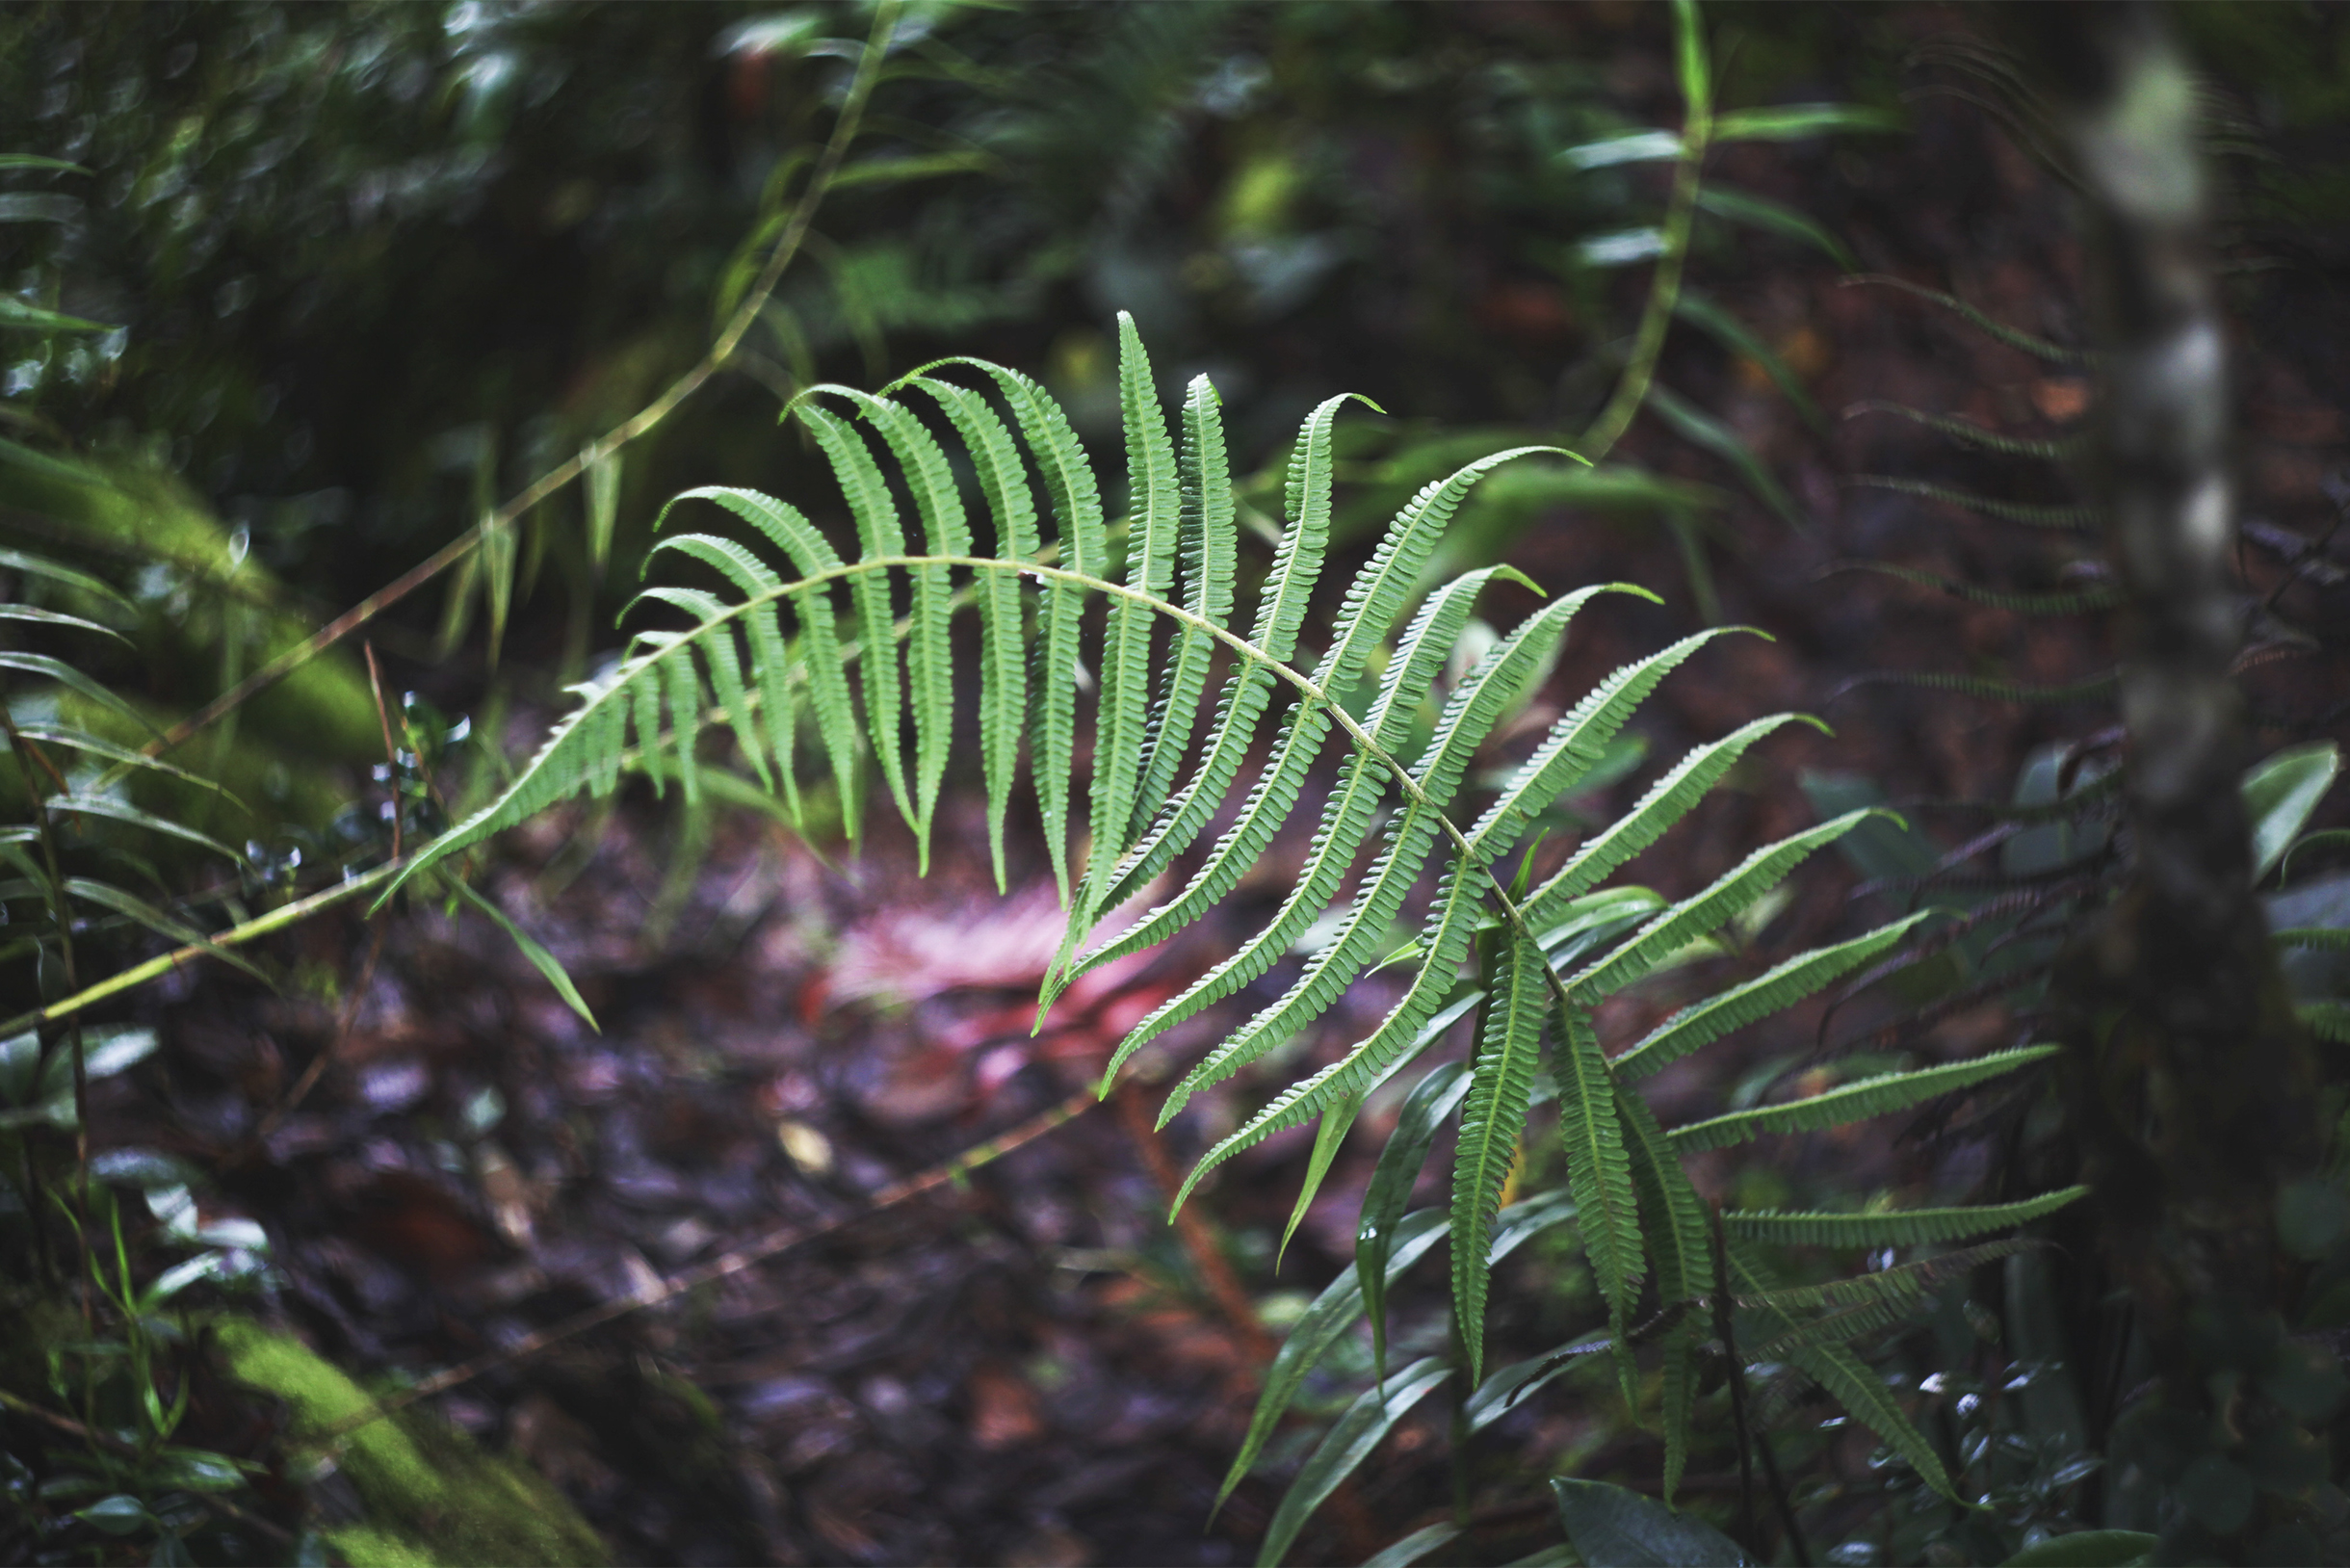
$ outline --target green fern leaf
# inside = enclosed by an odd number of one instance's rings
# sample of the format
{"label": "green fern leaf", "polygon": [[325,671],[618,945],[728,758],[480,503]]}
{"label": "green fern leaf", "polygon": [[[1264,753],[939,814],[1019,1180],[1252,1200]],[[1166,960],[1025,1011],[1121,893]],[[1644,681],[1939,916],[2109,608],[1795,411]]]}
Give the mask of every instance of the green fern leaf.
{"label": "green fern leaf", "polygon": [[1716,993],[1673,1014],[1612,1062],[1618,1077],[1628,1082],[1649,1076],[1696,1050],[1812,994],[1899,942],[1918,923],[1934,917],[1934,911],[1921,911],[1853,940],[1793,955],[1758,977]]}
{"label": "green fern leaf", "polygon": [[[1467,1063],[1444,1062],[1426,1074],[1405,1098],[1395,1127],[1382,1149],[1361,1205],[1356,1241],[1355,1270],[1373,1335],[1374,1369],[1383,1379],[1386,1363],[1385,1280],[1387,1260],[1400,1221],[1438,1131],[1466,1097],[1469,1085]],[[1475,991],[1444,1009],[1426,1028],[1431,1043],[1483,998]]]}
{"label": "green fern leaf", "polygon": [[[1178,462],[1181,507],[1176,562],[1186,609],[1202,620],[1220,628],[1230,620],[1238,556],[1235,510],[1216,394],[1203,375],[1188,386],[1182,415],[1184,435]],[[1188,625],[1181,626],[1146,727],[1145,748],[1127,833],[1130,840],[1140,836],[1164,808],[1195,725],[1215,644],[1208,635]]]}
{"label": "green fern leaf", "polygon": [[[1835,1398],[1854,1417],[1909,1462],[1929,1485],[1945,1498],[1960,1502],[1935,1450],[1893,1401],[1879,1377],[1843,1346],[1810,1346],[1791,1352],[1790,1361]],[[1791,1333],[1797,1326],[1786,1313],[1769,1304],[1780,1286],[1749,1248],[1734,1246],[1728,1250],[1733,1270],[1751,1294],[1747,1297],[1771,1333]]]}
{"label": "green fern leaf", "polygon": [[1800,1325],[1750,1341],[1741,1338],[1741,1351],[1749,1362],[1778,1361],[1808,1346],[1840,1343],[1915,1319],[1944,1284],[1962,1278],[1987,1264],[2039,1245],[2032,1239],[2017,1238],[1984,1243],[1844,1279],[1771,1291],[1759,1299],[1740,1299],[1740,1308],[1768,1321],[1783,1324],[1786,1315],[1801,1311],[1820,1314]]}
{"label": "green fern leaf", "polygon": [[[952,579],[948,565],[927,562],[910,567],[913,588],[911,634],[907,643],[907,679],[916,744],[913,811],[908,816],[916,834],[918,872],[927,875],[931,825],[953,739]],[[960,496],[942,448],[907,407],[894,401],[826,384],[802,396],[827,392],[849,399],[881,433],[911,494],[930,556],[969,557],[973,543]]]}
{"label": "green fern leaf", "polygon": [[[1436,842],[1445,808],[1461,786],[1471,757],[1538,670],[1548,665],[1572,617],[1589,598],[1622,588],[1622,585],[1601,585],[1576,591],[1541,608],[1494,646],[1451,693],[1423,758],[1410,771],[1417,788],[1391,823],[1382,851],[1368,870],[1335,939],[1312,957],[1292,988],[1213,1050],[1171,1092],[1161,1116],[1162,1126],[1195,1091],[1222,1080],[1292,1036],[1331,1006],[1364,968],[1380,956],[1378,948]],[[1486,853],[1505,853],[1510,844],[1504,838]]]}
{"label": "green fern leaf", "polygon": [[1789,722],[1807,722],[1825,731],[1826,726],[1809,716],[1783,714],[1752,721],[1728,736],[1696,748],[1653,784],[1633,808],[1583,846],[1523,903],[1526,919],[1536,928],[1552,926],[1564,919],[1569,905],[1619,866],[1655,842],[1684,816],[1695,802],[1727,773],[1752,745]]}
{"label": "green fern leaf", "polygon": [[1508,851],[1536,815],[1561,797],[1571,793],[1600,761],[1607,745],[1665,675],[1714,638],[1733,632],[1756,634],[1752,628],[1712,628],[1684,639],[1655,654],[1612,673],[1554,723],[1541,745],[1515,772],[1501,793],[1467,834],[1473,850],[1485,864]]}
{"label": "green fern leaf", "polygon": [[1813,1131],[1886,1114],[2047,1059],[2062,1049],[2054,1045],[2039,1045],[1994,1053],[1979,1058],[1914,1071],[1880,1075],[1851,1083],[1795,1102],[1727,1114],[1675,1129],[1670,1136],[1674,1150],[1684,1154],[1744,1142],[1761,1134]]}
{"label": "green fern leaf", "polygon": [[1766,893],[1815,849],[1840,837],[1872,816],[1892,816],[1878,808],[1862,808],[1757,850],[1704,890],[1663,910],[1622,945],[1568,980],[1570,989],[1597,1000],[1637,980],[1668,954],[1711,932]]}
{"label": "green fern leaf", "polygon": [[[1148,718],[1152,614],[1133,599],[1121,598],[1113,602],[1105,635],[1097,710],[1089,865],[1074,904],[1067,945],[1081,941],[1104,907],[1111,871],[1127,847],[1125,830],[1133,819]],[[1172,578],[1181,527],[1181,488],[1174,453],[1154,386],[1149,359],[1129,314],[1118,316],[1120,401],[1128,456],[1129,510],[1127,586],[1163,600]]]}
{"label": "green fern leaf", "polygon": [[[1659,1299],[1667,1305],[1697,1300],[1711,1290],[1710,1240],[1705,1205],[1640,1093],[1630,1087],[1618,1073],[1614,1088],[1615,1102],[1629,1155],[1643,1241],[1656,1268]],[[1669,1505],[1685,1470],[1698,1379],[1696,1353],[1699,1330],[1684,1323],[1663,1336],[1659,1394],[1665,1450],[1661,1491]]]}
{"label": "green fern leaf", "polygon": [[[1126,1059],[1158,1034],[1257,979],[1277,961],[1332,901],[1372,822],[1389,781],[1385,770],[1369,757],[1352,757],[1330,797],[1297,882],[1268,924],[1227,958],[1136,1024],[1113,1053],[1104,1075],[1105,1090]],[[1396,693],[1424,691],[1435,680],[1483,588],[1497,573],[1490,568],[1464,575],[1429,597],[1399,644],[1365,726],[1375,742],[1392,743],[1409,731],[1411,703],[1396,701]],[[1175,900],[1155,909],[1113,941],[1086,955],[1078,969],[1151,945],[1205,910],[1239,879],[1257,822],[1263,820],[1266,785],[1262,782],[1219,850]]]}
{"label": "green fern leaf", "polygon": [[1853,476],[1846,482],[1855,485],[1896,492],[1955,507],[1993,519],[2061,532],[2088,532],[2098,525],[2102,514],[2095,508],[2017,503],[1904,477],[1862,474]]}
{"label": "green fern leaf", "polygon": [[1333,1099],[1352,1091],[1420,1047],[1421,1030],[1449,997],[1476,931],[1480,905],[1476,879],[1455,862],[1445,871],[1420,939],[1427,959],[1417,971],[1408,988],[1370,1036],[1348,1049],[1341,1058],[1289,1087],[1203,1155],[1176,1195],[1175,1206],[1217,1164],[1275,1132],[1312,1117]]}
{"label": "green fern leaf", "polygon": [[[1646,1269],[1633,1181],[1612,1079],[1586,1011],[1570,1009],[1565,1039],[1552,1060],[1558,1090],[1560,1133],[1568,1163],[1568,1186],[1575,1201],[1587,1258],[1608,1308],[1610,1336],[1620,1346]],[[1629,1380],[1629,1351],[1619,1356]]]}
{"label": "green fern leaf", "polygon": [[[980,620],[979,718],[982,766],[988,794],[990,852],[999,893],[1006,890],[1005,829],[1027,709],[1027,666],[1018,577],[1009,571],[980,570],[975,587]],[[1039,553],[1034,504],[1012,435],[979,395],[932,379],[916,377],[909,383],[936,400],[965,443],[995,522],[999,558],[1011,562],[1032,561]]]}
{"label": "green fern leaf", "polygon": [[[872,749],[885,785],[902,816],[911,822],[914,810],[905,776],[901,730],[904,697],[889,577],[877,572],[851,577],[849,584],[858,619],[860,679]],[[896,502],[864,436],[849,424],[808,401],[820,389],[810,389],[787,411],[799,417],[828,459],[856,526],[862,559],[902,556],[905,546]],[[856,836],[851,796],[843,794],[843,808],[851,840]],[[814,570],[795,553],[794,563],[805,576]],[[820,730],[829,739],[831,733],[820,709]]]}
{"label": "green fern leaf", "polygon": [[1789,1245],[1861,1247],[1903,1246],[1957,1241],[2024,1224],[2050,1214],[2089,1194],[2087,1186],[2076,1186],[2006,1204],[1850,1214],[1761,1212],[1727,1213],[1722,1217],[1729,1234],[1740,1240]]}
{"label": "green fern leaf", "polygon": [[1789,1358],[1890,1448],[1901,1454],[1935,1492],[1949,1500],[1963,1503],[1932,1445],[1893,1401],[1877,1373],[1847,1349],[1835,1346],[1817,1346],[1795,1350]]}
{"label": "green fern leaf", "polygon": [[1454,1314],[1473,1382],[1482,1379],[1483,1330],[1490,1267],[1488,1242],[1502,1186],[1515,1162],[1541,1051],[1544,1025],[1553,1003],[1541,950],[1521,936],[1503,953],[1487,1004],[1483,1035],[1473,1062],[1470,1086],[1462,1109],[1453,1177],[1450,1222]]}

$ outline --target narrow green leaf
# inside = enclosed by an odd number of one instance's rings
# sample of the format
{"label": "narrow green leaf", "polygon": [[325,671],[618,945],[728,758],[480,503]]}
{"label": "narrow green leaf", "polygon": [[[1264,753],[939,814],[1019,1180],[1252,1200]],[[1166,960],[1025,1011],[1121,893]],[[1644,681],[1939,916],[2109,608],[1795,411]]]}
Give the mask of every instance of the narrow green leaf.
{"label": "narrow green leaf", "polygon": [[52,797],[45,802],[47,811],[100,817],[128,823],[188,842],[235,861],[242,859],[236,850],[196,829],[144,811],[123,801],[109,797],[70,795]]}
{"label": "narrow green leaf", "polygon": [[[1354,1271],[1373,1334],[1375,1368],[1384,1378],[1386,1361],[1385,1284],[1388,1263],[1399,1225],[1438,1131],[1464,1098],[1469,1088],[1468,1064],[1456,1061],[1440,1064],[1422,1079],[1403,1102],[1397,1123],[1377,1161],[1359,1212]],[[1483,998],[1474,991],[1444,1009],[1424,1030],[1431,1044]]]}
{"label": "narrow green leaf", "polygon": [[1489,1239],[1502,1186],[1516,1161],[1552,1002],[1542,952],[1529,940],[1519,936],[1504,951],[1486,1007],[1484,1031],[1472,1068],[1471,1085],[1464,1103],[1453,1175],[1450,1221],[1454,1313],[1473,1380],[1482,1379],[1485,1310],[1490,1274]]}
{"label": "narrow green leaf", "polygon": [[608,564],[614,536],[622,475],[622,451],[616,447],[595,451],[587,460],[585,470],[586,529],[591,568],[599,579]]}
{"label": "narrow green leaf", "polygon": [[1392,1385],[1371,1387],[1346,1409],[1309,1458],[1277,1507],[1256,1558],[1260,1568],[1270,1568],[1281,1561],[1313,1510],[1372,1452],[1397,1421],[1450,1375],[1452,1370],[1436,1357],[1427,1357],[1404,1371]]}
{"label": "narrow green leaf", "polygon": [[1935,917],[1932,910],[1919,912],[1846,942],[1795,954],[1762,975],[1720,991],[1673,1014],[1612,1062],[1617,1076],[1628,1083],[1650,1075],[1728,1033],[1776,1012],[1858,968],[1902,939],[1920,922]]}
{"label": "narrow green leaf", "polygon": [[[906,782],[901,736],[904,692],[889,577],[880,571],[852,578],[849,590],[858,614],[859,676],[873,753],[891,797],[907,823],[916,821],[916,807]],[[904,555],[905,543],[896,503],[862,432],[808,400],[818,392],[835,390],[825,385],[803,393],[786,412],[797,416],[827,457],[858,532],[860,560]],[[795,563],[802,573],[821,569],[795,557]],[[829,735],[820,707],[820,733]]]}
{"label": "narrow green leaf", "polygon": [[1762,1211],[1727,1213],[1722,1217],[1729,1235],[1742,1240],[1779,1244],[1845,1247],[1903,1246],[1957,1241],[2027,1223],[2087,1196],[2089,1188],[2076,1186],[2006,1204],[1843,1214]]}
{"label": "narrow green leaf", "polygon": [[[1268,1369],[1249,1427],[1220,1485],[1216,1501],[1218,1507],[1254,1466],[1309,1373],[1354,1324],[1363,1308],[1358,1275],[1345,1270],[1327,1286],[1293,1325]],[[1385,1274],[1390,1287],[1446,1235],[1445,1214],[1431,1207],[1410,1214],[1397,1225]]]}
{"label": "narrow green leaf", "polygon": [[1827,727],[1809,716],[1782,714],[1752,721],[1718,741],[1697,747],[1657,780],[1631,810],[1583,846],[1521,905],[1529,924],[1538,929],[1559,921],[1570,904],[1616,868],[1652,844],[1681,820],[1703,795],[1723,777],[1753,744],[1789,722],[1804,721],[1823,730]]}
{"label": "narrow green leaf", "polygon": [[96,577],[45,557],[12,548],[0,547],[0,567],[55,581],[98,598],[111,609],[126,616],[137,615],[137,610],[118,590]]}
{"label": "narrow green leaf", "polygon": [[222,797],[243,809],[243,802],[217,782],[70,726],[39,721],[19,721],[16,726],[18,734],[27,741],[83,751],[125,767],[161,773]]}
{"label": "narrow green leaf", "polygon": [[491,901],[465,882],[452,878],[452,884],[467,903],[488,918],[509,936],[531,963],[550,983],[561,999],[594,1030],[600,1032],[600,1026],[559,960]]}
{"label": "narrow green leaf", "polygon": [[1712,335],[1732,353],[1746,359],[1761,367],[1808,425],[1824,431],[1826,420],[1801,380],[1783,356],[1734,315],[1710,299],[1684,287],[1673,303],[1676,315]]}
{"label": "narrow green leaf", "polygon": [[66,893],[121,915],[177,944],[196,947],[267,985],[273,983],[268,976],[242,955],[215,944],[206,934],[186,922],[119,888],[89,878],[69,877],[63,883]]}
{"label": "narrow green leaf", "polygon": [[44,655],[0,649],[0,667],[55,680],[110,711],[123,715],[152,733],[160,734],[136,709],[102,684],[68,664]]}
{"label": "narrow green leaf", "polygon": [[1907,129],[1906,118],[1897,112],[1859,105],[1840,103],[1805,103],[1726,112],[1713,122],[1712,140],[1718,143],[1739,141],[1795,141],[1842,132],[1893,133]]}
{"label": "narrow green leaf", "polygon": [[[1710,1236],[1706,1206],[1643,1097],[1618,1073],[1615,1080],[1615,1103],[1637,1198],[1643,1242],[1657,1271],[1658,1298],[1665,1306],[1695,1301],[1712,1291]],[[1661,1490],[1670,1504],[1685,1469],[1697,1383],[1695,1349],[1700,1331],[1694,1324],[1680,1324],[1663,1335],[1659,1411],[1665,1445]]]}
{"label": "narrow green leaf", "polygon": [[1993,1053],[1983,1057],[1929,1068],[1872,1076],[1793,1102],[1726,1114],[1672,1130],[1670,1137],[1675,1152],[1684,1154],[1737,1144],[1762,1134],[1814,1131],[1886,1114],[2047,1059],[2060,1052],[2058,1045],[2038,1045]]}
{"label": "narrow green leaf", "polygon": [[2096,527],[2102,515],[2095,507],[2029,504],[2006,501],[1937,483],[1895,476],[1857,474],[1846,479],[1850,484],[1900,493],[1945,504],[1994,519],[2059,532],[2087,533]]}
{"label": "narrow green leaf", "polygon": [[1732,464],[1758,498],[1792,529],[1809,538],[1818,533],[1812,519],[1798,508],[1763,463],[1732,429],[1661,384],[1652,383],[1649,392],[1649,405],[1684,438],[1717,455]]}
{"label": "narrow green leaf", "polygon": [[[1152,617],[1148,610],[1123,597],[1112,604],[1106,628],[1097,711],[1089,865],[1078,900],[1085,920],[1071,924],[1073,937],[1103,908],[1112,869],[1127,848],[1126,831],[1133,819],[1148,718]],[[1171,582],[1181,525],[1182,495],[1174,450],[1153,381],[1150,360],[1129,314],[1118,314],[1120,403],[1128,461],[1129,512],[1127,586],[1162,597]]]}
{"label": "narrow green leaf", "polygon": [[1859,264],[1841,241],[1815,220],[1790,207],[1748,193],[1710,183],[1700,191],[1697,200],[1700,209],[1730,222],[1774,233],[1815,248],[1847,274],[1857,272]]}
{"label": "narrow green leaf", "polygon": [[[980,571],[974,586],[981,621],[980,703],[981,759],[989,795],[990,852],[1000,892],[1005,889],[1005,823],[1017,767],[1018,748],[1027,715],[1027,665],[1018,576],[1010,571]],[[964,442],[994,520],[999,557],[1013,562],[1032,560],[1039,550],[1034,503],[1014,438],[979,395],[927,378],[910,381],[938,401]]]}
{"label": "narrow green leaf", "polygon": [[83,617],[15,603],[0,603],[0,618],[45,625],[68,627],[92,632],[127,644],[129,640],[112,629]]}
{"label": "narrow green leaf", "polygon": [[1559,1134],[1568,1161],[1568,1186],[1576,1204],[1586,1253],[1608,1308],[1611,1338],[1620,1344],[1648,1264],[1640,1236],[1634,1189],[1612,1081],[1587,1012],[1570,1009],[1564,1040],[1552,1058],[1558,1091]]}

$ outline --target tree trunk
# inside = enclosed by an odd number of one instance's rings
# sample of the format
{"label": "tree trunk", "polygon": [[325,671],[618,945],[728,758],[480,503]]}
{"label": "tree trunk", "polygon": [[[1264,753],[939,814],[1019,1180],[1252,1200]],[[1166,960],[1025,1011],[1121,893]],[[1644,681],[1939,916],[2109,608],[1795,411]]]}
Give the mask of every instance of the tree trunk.
{"label": "tree trunk", "polygon": [[2206,236],[2209,183],[2197,145],[2195,87],[2154,8],[2136,4],[2033,6],[2022,19],[2053,100],[2079,185],[2101,379],[2094,480],[2127,602],[2120,622],[2122,712],[2128,733],[2127,889],[2067,954],[2059,973],[2073,1129],[2096,1198],[2103,1267],[2127,1294],[2152,1389],[2128,1408],[2113,1437],[2108,1496],[2151,1504],[2165,1561],[2318,1561],[2323,1529],[2303,1501],[2328,1469],[2303,1419],[2324,1413],[2296,1379],[2323,1375],[2285,1335],[2283,1315],[2297,1266],[2277,1245],[2277,1194],[2320,1163],[2315,1050],[2292,1010],[2253,891],[2253,855],[2239,778],[2248,759],[2242,706],[2229,672],[2242,630],[2228,553],[2235,533],[2226,339]]}

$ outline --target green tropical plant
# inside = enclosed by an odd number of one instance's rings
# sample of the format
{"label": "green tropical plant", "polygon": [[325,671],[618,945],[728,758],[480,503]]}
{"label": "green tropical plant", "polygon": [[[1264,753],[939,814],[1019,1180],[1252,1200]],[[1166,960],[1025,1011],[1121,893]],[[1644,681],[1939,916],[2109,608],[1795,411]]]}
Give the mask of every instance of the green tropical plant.
{"label": "green tropical plant", "polygon": [[[1161,1119],[1304,1031],[1373,964],[1403,970],[1403,995],[1369,1035],[1279,1093],[1204,1154],[1176,1201],[1221,1163],[1278,1130],[1317,1119],[1341,1136],[1369,1092],[1475,1014],[1472,1061],[1434,1069],[1372,1182],[1359,1272],[1325,1291],[1281,1351],[1226,1489],[1249,1469],[1319,1355],[1440,1238],[1452,1244],[1456,1351],[1383,1379],[1299,1477],[1307,1506],[1368,1451],[1415,1398],[1455,1376],[1495,1415],[1539,1370],[1486,1371],[1482,1326],[1493,1259],[1538,1230],[1575,1220],[1607,1305],[1607,1346],[1631,1388],[1635,1345],[1660,1348],[1668,1497],[1685,1464],[1709,1301],[1735,1299],[1747,1345],[1771,1341],[1945,1493],[1950,1485],[1932,1448],[1841,1339],[1918,1298],[1916,1279],[1889,1269],[1830,1296],[1782,1284],[1768,1246],[1936,1246],[2014,1228],[2076,1199],[2071,1188],[2014,1204],[1888,1213],[1720,1215],[1733,1280],[1718,1279],[1712,1219],[1681,1162],[1686,1150],[1883,1114],[2043,1060],[2045,1048],[1881,1077],[1815,1098],[1666,1131],[1634,1086],[1640,1079],[1862,967],[1901,941],[1922,915],[1798,956],[1680,1011],[1610,1056],[1592,1011],[1747,910],[1810,854],[1884,813],[1863,807],[1760,849],[1689,898],[1600,884],[1666,831],[1759,741],[1800,716],[1767,717],[1694,749],[1539,882],[1526,837],[1538,812],[1576,788],[1656,685],[1701,647],[1738,629],[1710,628],[1613,672],[1572,707],[1474,817],[1464,812],[1472,759],[1550,667],[1574,615],[1598,595],[1646,590],[1600,584],[1543,602],[1447,687],[1443,677],[1479,595],[1516,572],[1473,569],[1411,604],[1415,582],[1464,494],[1496,466],[1559,452],[1525,447],[1483,457],[1414,496],[1349,586],[1319,658],[1300,651],[1330,527],[1334,398],[1307,418],[1291,460],[1285,527],[1244,635],[1233,627],[1240,566],[1215,393],[1204,376],[1190,383],[1172,437],[1138,333],[1121,317],[1120,382],[1128,472],[1123,570],[1093,469],[1058,405],[1024,374],[973,359],[928,365],[879,395],[818,386],[788,408],[830,459],[861,549],[847,561],[796,506],[742,488],[692,489],[669,505],[709,503],[750,525],[766,548],[715,533],[666,535],[653,556],[707,567],[725,590],[657,583],[639,601],[684,613],[684,627],[638,631],[617,667],[590,684],[504,794],[417,854],[394,888],[561,800],[612,790],[628,767],[703,790],[702,730],[718,726],[761,780],[797,810],[802,732],[810,729],[854,832],[873,773],[927,849],[958,714],[954,614],[976,608],[978,733],[997,874],[1023,739],[1070,925],[1042,1005],[1079,974],[1163,940],[1214,907],[1295,811],[1310,769],[1334,729],[1346,751],[1301,871],[1269,923],[1134,1030],[1112,1055],[1103,1086],[1153,1037],[1261,978],[1327,911],[1334,932],[1281,997],[1231,1032],[1173,1087]],[[1566,1189],[1497,1208],[1538,1084],[1559,1106]],[[1449,1212],[1400,1213],[1437,1123],[1457,1114],[1460,1134]],[[1099,671],[1084,836],[1072,847],[1080,666]],[[980,551],[955,473],[966,462],[996,534]],[[1398,947],[1390,929],[1428,873],[1436,879],[1414,939]],[[1228,823],[1211,837],[1259,740],[1269,749]],[[910,547],[891,479],[911,496],[924,548]],[[1265,1545],[1275,1561],[1304,1516],[1288,1509]],[[1105,917],[1146,893],[1155,905],[1125,925]],[[1196,858],[1171,893],[1159,880],[1187,854]],[[1031,462],[1057,529],[1043,536]],[[974,372],[989,397],[940,373]],[[943,415],[946,440],[916,410]]]}

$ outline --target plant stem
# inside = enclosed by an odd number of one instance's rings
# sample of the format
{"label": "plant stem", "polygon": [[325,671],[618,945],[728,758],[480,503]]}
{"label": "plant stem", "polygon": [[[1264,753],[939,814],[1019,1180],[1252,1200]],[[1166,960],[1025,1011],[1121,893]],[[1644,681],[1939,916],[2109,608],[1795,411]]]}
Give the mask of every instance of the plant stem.
{"label": "plant stem", "polygon": [[1606,405],[1573,449],[1597,465],[1622,438],[1648,396],[1678,300],[1711,127],[1710,99],[1701,93],[1685,103],[1684,127],[1659,252],[1646,303],[1626,366]]}

